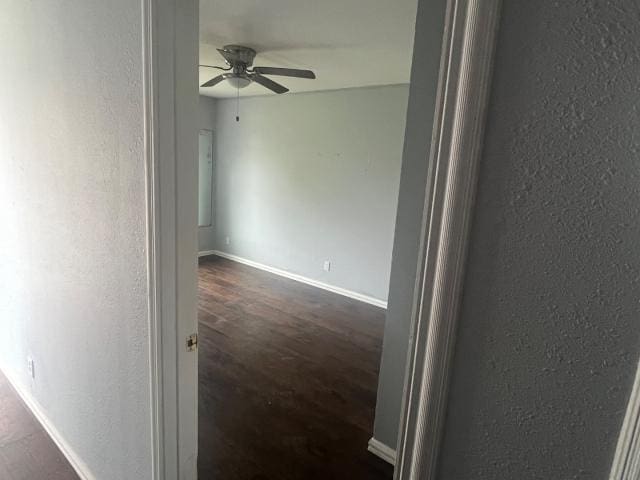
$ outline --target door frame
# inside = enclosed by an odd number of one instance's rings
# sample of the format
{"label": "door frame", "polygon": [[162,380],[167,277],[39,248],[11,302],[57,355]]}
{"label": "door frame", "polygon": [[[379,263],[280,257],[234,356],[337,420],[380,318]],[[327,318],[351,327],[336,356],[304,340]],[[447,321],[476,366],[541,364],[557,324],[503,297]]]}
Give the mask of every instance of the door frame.
{"label": "door frame", "polygon": [[[185,349],[185,337],[197,330],[197,196],[193,187],[197,180],[197,127],[194,113],[197,108],[198,0],[142,0],[143,30],[145,134],[145,155],[147,179],[149,294],[151,432],[153,443],[153,480],[196,480],[197,473],[197,355]],[[447,0],[434,126],[432,132],[423,132],[431,141],[419,257],[416,267],[418,274],[412,302],[411,339],[407,361],[403,411],[399,437],[395,480],[434,480],[447,398],[449,370],[452,357],[478,167],[482,143],[501,0]]]}
{"label": "door frame", "polygon": [[639,363],[636,372],[625,415],[618,437],[617,444],[609,476],[609,480],[637,480],[640,475],[640,361]]}
{"label": "door frame", "polygon": [[423,211],[420,247],[413,301],[409,351],[407,361],[402,418],[399,431],[395,480],[436,480],[437,462],[446,410],[450,369],[455,343],[456,330],[469,238],[469,228],[474,206],[478,167],[481,155],[501,0],[447,0],[439,79]]}
{"label": "door frame", "polygon": [[147,226],[150,392],[153,480],[195,480],[197,476],[197,352],[187,348],[187,338],[197,332],[197,193],[193,186],[197,184],[198,158],[198,127],[195,113],[198,107],[198,0],[142,0],[142,32],[146,186],[147,194]]}

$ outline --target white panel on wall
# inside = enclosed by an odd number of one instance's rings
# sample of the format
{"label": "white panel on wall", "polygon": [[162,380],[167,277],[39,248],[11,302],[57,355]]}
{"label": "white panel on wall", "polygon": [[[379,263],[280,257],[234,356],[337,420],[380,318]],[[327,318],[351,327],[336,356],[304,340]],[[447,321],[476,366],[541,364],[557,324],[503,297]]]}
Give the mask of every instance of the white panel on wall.
{"label": "white panel on wall", "polygon": [[[216,100],[210,97],[200,96],[197,115],[198,117],[198,129],[210,131],[215,139],[215,120]],[[209,226],[198,226],[198,248],[200,252],[215,250],[215,211],[212,210],[212,219]],[[215,162],[212,166],[215,174]],[[212,182],[212,189],[215,190],[215,186]],[[215,148],[214,150],[214,161],[215,159]]]}
{"label": "white panel on wall", "polygon": [[213,132],[209,130],[200,130],[199,135],[198,187],[198,227],[212,227],[213,189]]}

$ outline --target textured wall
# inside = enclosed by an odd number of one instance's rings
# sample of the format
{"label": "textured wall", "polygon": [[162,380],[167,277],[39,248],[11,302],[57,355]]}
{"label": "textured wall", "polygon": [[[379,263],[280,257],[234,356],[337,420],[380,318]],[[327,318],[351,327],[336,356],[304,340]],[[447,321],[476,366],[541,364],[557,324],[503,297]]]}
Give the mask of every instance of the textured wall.
{"label": "textured wall", "polygon": [[[213,97],[199,96],[198,113],[198,130],[209,130],[214,131],[214,152],[216,139],[215,130],[215,113],[216,101]],[[199,251],[215,250],[215,224],[216,222],[215,215],[212,211],[212,225],[208,227],[198,227],[198,247]],[[216,160],[214,154],[214,179],[215,177]],[[215,195],[215,189],[212,189],[212,195]]]}
{"label": "textured wall", "polygon": [[[40,406],[52,424],[97,479],[150,479],[151,464],[146,269],[145,200],[143,142],[141,3],[127,0],[51,0],[36,2],[0,0],[0,34],[0,326],[0,364]],[[27,355],[35,359],[35,381],[27,375]]]}
{"label": "textured wall", "polygon": [[607,479],[638,358],[640,343],[638,291],[640,286],[640,90],[640,7],[636,0],[606,1],[544,1],[506,0],[504,4],[475,216],[439,478],[450,480],[487,479]]}
{"label": "textured wall", "polygon": [[425,188],[436,95],[446,0],[421,0],[418,7],[415,31],[414,51],[402,166],[389,290],[389,302],[386,319],[377,400],[374,430],[374,437],[391,448],[395,448],[400,420],[413,299],[420,240],[420,232],[425,196]]}
{"label": "textured wall", "polygon": [[[408,85],[244,98],[240,100],[240,122],[235,121],[236,99],[217,100],[215,229],[218,249],[252,260],[386,301],[387,296],[408,90]],[[330,272],[322,271],[325,259],[332,263]],[[230,244],[224,242],[228,235]]]}

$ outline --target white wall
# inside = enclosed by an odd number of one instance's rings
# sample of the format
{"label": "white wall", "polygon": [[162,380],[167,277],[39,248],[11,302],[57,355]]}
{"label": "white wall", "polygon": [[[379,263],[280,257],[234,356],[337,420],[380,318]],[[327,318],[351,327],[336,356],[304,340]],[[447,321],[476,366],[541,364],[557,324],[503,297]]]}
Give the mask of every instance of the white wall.
{"label": "white wall", "polygon": [[[217,100],[215,178],[216,176],[215,228],[217,249],[335,286],[386,301],[387,297],[408,93],[408,85],[391,86],[275,96],[240,98],[240,122],[235,121],[236,99]],[[324,260],[331,260],[331,271],[323,271]]]}
{"label": "white wall", "polygon": [[[215,129],[215,117],[216,101],[213,97],[199,96],[198,113],[198,130],[209,130],[214,131],[214,148],[216,135]],[[198,246],[200,252],[213,250],[216,248],[215,243],[215,225],[216,221],[215,212],[212,215],[212,225],[208,227],[198,227]],[[214,156],[214,176],[215,174],[215,158]],[[215,195],[215,187],[211,192]]]}
{"label": "white wall", "polygon": [[[143,138],[141,3],[124,0],[48,0],[43,2],[1,1],[0,32],[0,323],[0,365],[37,404],[92,475],[99,479],[140,479],[151,478],[146,246]],[[27,375],[27,355],[35,360],[35,381]]]}

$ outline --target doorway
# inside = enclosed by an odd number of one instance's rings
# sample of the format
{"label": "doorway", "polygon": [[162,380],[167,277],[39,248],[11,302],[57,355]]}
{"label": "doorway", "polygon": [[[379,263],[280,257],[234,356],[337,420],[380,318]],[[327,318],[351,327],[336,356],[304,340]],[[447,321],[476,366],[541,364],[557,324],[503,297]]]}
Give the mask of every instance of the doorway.
{"label": "doorway", "polygon": [[[410,475],[417,474],[419,469],[421,469],[420,457],[422,454],[415,449],[416,445],[415,440],[421,438],[425,432],[424,421],[437,422],[438,418],[441,418],[441,412],[430,413],[425,420],[424,414],[417,418],[412,419],[413,412],[416,407],[419,412],[424,412],[424,405],[420,402],[424,401],[418,397],[411,395],[411,392],[418,392],[424,377],[421,372],[416,367],[416,365],[424,365],[422,361],[415,362],[411,361],[409,367],[409,374],[411,378],[409,383],[410,387],[406,399],[406,409],[402,421],[400,430],[401,436],[399,445],[398,458],[400,462],[395,474],[399,478],[411,478]],[[469,117],[471,125],[461,123],[466,127],[462,133],[467,134],[469,138],[459,135],[461,132],[455,129],[461,129],[459,121],[457,125],[454,120],[459,119],[457,114],[450,118],[439,116],[444,111],[449,109],[444,109],[443,105],[451,106],[452,100],[456,101],[461,98],[465,101],[470,98],[477,98],[468,94],[476,92],[472,89],[465,89],[464,94],[459,97],[456,96],[459,87],[457,75],[450,76],[451,70],[442,71],[435,67],[429,76],[431,89],[430,91],[433,95],[430,101],[432,106],[434,106],[436,111],[436,118],[433,119],[434,127],[434,131],[442,134],[441,140],[452,139],[452,133],[449,129],[453,121],[454,127],[454,137],[456,142],[464,141],[469,139],[474,140],[464,145],[476,146],[480,131],[473,122],[481,122],[478,115]],[[469,50],[464,48],[461,51],[459,46],[467,44],[458,40],[475,39],[478,31],[482,33],[482,28],[476,30],[477,24],[491,27],[495,18],[495,9],[487,13],[487,17],[483,18],[477,14],[479,11],[475,2],[461,2],[465,5],[459,9],[455,9],[454,23],[460,21],[464,28],[460,31],[464,32],[455,42],[447,43],[443,46],[445,53],[442,58],[453,59],[456,63],[462,58],[469,57],[474,58],[472,54],[473,50],[470,54]],[[427,118],[432,118],[433,114],[429,108],[424,109],[425,105],[422,102],[421,94],[425,94],[425,90],[423,89],[416,89],[416,96],[410,98],[410,106],[408,116],[408,125],[413,126],[415,122],[419,123],[420,113]],[[192,424],[194,409],[188,410],[192,404],[187,397],[187,402],[179,402],[176,410],[180,420],[177,424],[179,430],[186,433],[181,438],[189,440],[190,436],[189,431]],[[422,285],[422,293],[407,299],[410,303],[414,305],[417,317],[413,315],[409,322],[413,325],[420,325],[419,319],[423,312],[422,305],[422,300],[425,299],[424,292],[427,290],[432,291],[435,286],[441,284],[442,280],[438,279],[434,285]],[[410,358],[415,360],[420,358],[420,356],[425,355],[430,358],[435,355],[436,357],[440,356],[444,359],[446,356],[437,351],[435,353],[429,350],[425,351],[421,349],[425,344],[425,338],[421,337],[413,344],[409,353]],[[190,380],[195,378],[188,373],[184,375],[184,369],[179,367],[177,378],[178,382],[181,386],[180,392],[185,389],[184,394],[188,396],[194,391],[189,388],[189,384]],[[181,466],[185,462],[191,465],[191,462],[195,460],[195,449],[184,448],[182,443],[178,450],[178,458],[182,458]],[[426,240],[426,247],[424,244],[416,245],[416,254],[419,273],[424,267],[423,259],[428,265],[429,259],[423,257],[422,247],[427,248],[433,239],[430,235]],[[419,189],[420,184],[429,186],[434,181],[439,185],[440,180],[435,177],[433,169],[426,169],[424,182],[418,180],[416,185]],[[439,150],[436,156],[430,155],[425,156],[428,160],[429,158],[437,164],[448,161],[448,156],[445,152],[442,156]],[[464,77],[464,81],[480,81],[486,88],[486,81],[482,78],[478,79],[473,75]],[[459,213],[455,208],[447,213],[454,212],[454,218],[467,218],[464,209]],[[179,188],[178,193],[186,191],[189,187],[183,180],[178,179]],[[487,62],[491,55],[484,55],[485,51],[481,51],[482,55],[478,55],[484,66]],[[450,311],[442,311],[437,314],[442,316],[442,320],[446,322],[451,320],[447,317]],[[431,204],[425,206],[425,210],[419,209],[420,217],[431,211]],[[454,170],[452,176],[447,177],[456,181],[461,174],[459,170]],[[163,368],[164,373],[162,377],[165,380],[171,380],[171,375],[167,373],[167,368]],[[415,41],[421,45],[429,38],[418,36]],[[430,58],[431,66],[434,64],[439,64],[439,56]],[[163,445],[171,444],[173,437],[170,435],[165,437],[166,441],[163,442]],[[192,221],[194,227],[197,223],[196,209],[191,210],[194,214]],[[417,30],[424,32],[430,31],[424,28],[424,18],[417,23],[420,25],[422,21],[422,28]],[[438,95],[434,94],[438,92],[441,94],[446,91],[451,92],[453,97]],[[449,175],[450,170],[446,169],[440,170],[436,169],[437,172]],[[444,77],[444,83],[436,81],[437,76],[433,72],[440,72],[439,77],[442,81]],[[161,359],[166,363],[167,351],[163,351]],[[194,181],[191,188],[193,193],[193,187],[196,183],[197,175],[190,178]],[[472,155],[465,157],[466,161],[472,161],[475,157]],[[170,268],[163,268],[161,271],[164,276]],[[416,140],[416,137],[407,132],[407,137]],[[164,331],[162,339],[167,338],[171,344],[171,336],[165,337]],[[451,23],[448,18],[439,25],[443,28],[442,23]],[[183,111],[177,118],[182,118],[187,112]],[[429,442],[437,442],[437,438],[435,435]],[[435,207],[439,213],[442,206],[436,205]],[[457,268],[451,268],[452,272],[457,275]],[[433,453],[437,445],[432,449],[428,450],[427,453]],[[183,275],[177,275],[176,279],[185,278]],[[157,411],[171,412],[164,408]],[[185,354],[178,354],[178,359],[182,358]],[[193,160],[198,156],[194,150]],[[404,156],[406,161],[407,155],[406,146]],[[435,37],[439,38],[441,34],[435,33]],[[420,79],[425,77],[419,71]],[[171,456],[171,449],[165,451]],[[447,35],[442,40],[448,42]],[[197,195],[193,197],[195,206]],[[436,406],[442,404],[434,400]],[[433,397],[429,396],[428,401],[431,402]],[[444,268],[444,272],[448,272],[449,268]],[[172,421],[170,416],[164,419]],[[486,70],[479,70],[483,75]],[[195,105],[191,103],[194,108],[191,112],[195,111]],[[425,157],[421,155],[421,160],[424,161]],[[453,11],[449,8],[448,15]],[[486,49],[484,42],[481,47]],[[412,106],[412,100],[417,102]],[[178,204],[180,200],[180,193],[178,196]],[[181,333],[179,333],[177,338],[181,338]],[[192,478],[189,473],[186,478]],[[461,151],[455,150],[457,155]],[[450,199],[452,197],[446,196],[444,198]],[[413,118],[412,115],[417,115],[417,118]],[[414,77],[416,68],[414,64]],[[452,30],[444,30],[450,33]],[[456,294],[454,289],[452,296]],[[438,394],[444,395],[444,391]],[[462,86],[468,87],[466,83]],[[476,97],[481,100],[483,97]],[[414,156],[415,152],[409,155]],[[471,18],[471,22],[466,21]],[[415,58],[420,58],[420,56],[415,56]],[[423,139],[425,135],[420,135]],[[183,241],[179,243],[183,246]],[[186,273],[186,269],[181,273]],[[408,270],[406,274],[411,274]],[[187,279],[187,284],[191,281]],[[429,332],[426,333],[428,339]],[[436,342],[436,346],[441,345]],[[447,90],[448,87],[452,87],[451,89]],[[189,236],[188,231],[185,235]],[[182,397],[183,393],[178,394]],[[418,17],[420,20],[420,11]],[[216,178],[217,183],[220,180]],[[457,244],[456,248],[461,245]],[[438,24],[438,20],[434,23]],[[455,47],[451,44],[455,43]],[[438,97],[438,101],[434,100]],[[446,294],[443,298],[447,298]],[[158,458],[166,458],[166,456]],[[182,471],[182,467],[178,468]],[[452,6],[450,1],[449,6]],[[185,308],[188,305],[184,304]],[[188,315],[187,318],[192,318]],[[171,323],[166,324],[171,326]],[[473,71],[474,74],[478,72]],[[446,354],[446,347],[444,350]],[[482,106],[480,101],[480,107]],[[420,222],[424,225],[424,222]],[[175,337],[173,339],[175,343]]]}
{"label": "doorway", "polygon": [[[199,288],[199,472],[206,477],[233,478],[392,478],[396,433],[377,436],[373,425],[386,415],[400,422],[400,404],[392,412],[376,411],[402,159],[417,1],[381,2],[373,12],[369,2],[331,0],[312,10],[300,9],[298,2],[277,0],[254,12],[249,1],[241,0],[233,5],[214,1],[201,5],[199,128],[215,130],[214,158],[215,182],[207,169],[200,178]],[[376,63],[388,65],[386,69],[371,71]],[[384,377],[382,389],[389,388],[389,379]]]}

